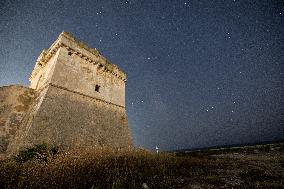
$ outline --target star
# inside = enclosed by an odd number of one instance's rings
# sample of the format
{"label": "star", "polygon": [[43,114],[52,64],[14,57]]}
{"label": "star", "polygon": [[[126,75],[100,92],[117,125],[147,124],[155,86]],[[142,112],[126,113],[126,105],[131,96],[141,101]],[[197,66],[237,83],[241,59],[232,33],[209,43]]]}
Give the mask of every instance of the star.
{"label": "star", "polygon": [[235,102],[234,100],[233,104],[237,103]]}
{"label": "star", "polygon": [[142,99],[141,103],[145,102],[143,101]]}

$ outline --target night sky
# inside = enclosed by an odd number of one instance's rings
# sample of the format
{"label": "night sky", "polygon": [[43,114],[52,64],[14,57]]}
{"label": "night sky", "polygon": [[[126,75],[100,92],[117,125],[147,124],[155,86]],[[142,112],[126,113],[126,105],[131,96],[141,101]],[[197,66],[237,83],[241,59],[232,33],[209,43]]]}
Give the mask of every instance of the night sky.
{"label": "night sky", "polygon": [[15,0],[11,1],[0,0],[0,85],[20,84],[28,86],[28,79],[34,67],[37,58],[42,50],[50,46],[62,31],[70,32],[78,39],[84,41],[88,46],[96,48],[109,60],[127,73],[126,102],[129,124],[132,131],[134,145],[153,150],[157,146],[162,150],[169,150],[277,140],[284,139],[283,93],[284,59],[284,2],[280,0],[226,0],[220,1],[198,0],[134,0],[70,1]]}

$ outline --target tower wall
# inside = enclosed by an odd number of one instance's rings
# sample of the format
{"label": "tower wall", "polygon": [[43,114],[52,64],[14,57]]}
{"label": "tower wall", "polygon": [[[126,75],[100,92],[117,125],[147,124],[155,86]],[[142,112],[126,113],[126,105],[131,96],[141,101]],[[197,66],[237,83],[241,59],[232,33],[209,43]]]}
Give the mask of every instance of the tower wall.
{"label": "tower wall", "polygon": [[[63,33],[48,51],[43,51],[38,60],[30,80],[30,87],[34,89],[39,90],[46,86],[49,83],[67,88],[73,91],[75,91],[113,103],[121,106],[125,106],[125,86],[126,76],[116,65],[112,64],[95,49],[89,48],[82,43],[77,41],[70,35]],[[97,85],[99,87],[99,91],[95,91]]]}
{"label": "tower wall", "polygon": [[76,147],[93,146],[104,145],[116,147],[126,147],[131,145],[131,138],[128,126],[126,113],[124,108],[75,92],[61,87],[50,85],[47,89],[39,108],[33,117],[32,124],[25,129],[27,131],[25,136],[20,140],[22,146],[32,146],[33,144],[48,143],[63,147],[65,149]]}
{"label": "tower wall", "polygon": [[33,78],[34,79],[30,79],[30,88],[37,90],[41,90],[43,88],[49,83],[51,83],[51,81],[56,64],[57,58],[58,60],[59,51],[56,51],[55,53],[50,59],[47,63],[41,61],[42,55],[43,54],[45,54],[45,51],[43,51],[40,57],[39,56],[34,72],[36,69],[37,73]]}
{"label": "tower wall", "polygon": [[[104,100],[111,103],[125,107],[125,82],[109,72],[105,71],[105,68],[100,66],[99,64],[93,64],[88,62],[79,56],[74,53],[68,56],[69,51],[64,47],[59,49],[59,55],[57,60],[57,64],[54,71],[52,76],[51,83],[58,86],[61,86],[70,90],[82,93],[89,96]],[[96,92],[96,86],[100,87]]]}

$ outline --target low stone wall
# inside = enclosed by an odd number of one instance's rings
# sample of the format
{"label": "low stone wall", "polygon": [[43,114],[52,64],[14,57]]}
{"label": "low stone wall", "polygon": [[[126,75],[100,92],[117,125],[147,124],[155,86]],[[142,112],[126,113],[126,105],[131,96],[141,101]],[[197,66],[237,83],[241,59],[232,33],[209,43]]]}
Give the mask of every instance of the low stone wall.
{"label": "low stone wall", "polygon": [[6,151],[9,144],[14,138],[15,135],[20,126],[21,122],[26,115],[37,93],[32,89],[17,85],[12,85],[10,86],[0,87],[0,156],[3,156]]}

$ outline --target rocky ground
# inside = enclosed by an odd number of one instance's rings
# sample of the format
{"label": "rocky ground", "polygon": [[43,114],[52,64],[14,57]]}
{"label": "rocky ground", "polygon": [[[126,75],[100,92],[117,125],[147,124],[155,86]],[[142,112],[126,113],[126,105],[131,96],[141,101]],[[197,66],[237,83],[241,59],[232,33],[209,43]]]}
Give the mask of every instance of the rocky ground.
{"label": "rocky ground", "polygon": [[195,151],[186,153],[184,152],[178,153],[177,155],[189,158],[194,157],[200,158],[204,163],[204,172],[200,171],[193,171],[194,177],[188,178],[187,176],[188,182],[192,182],[195,184],[189,184],[183,188],[234,188],[284,188],[284,158],[283,143],[278,144],[260,145],[256,146],[242,147],[207,150],[198,152]]}

